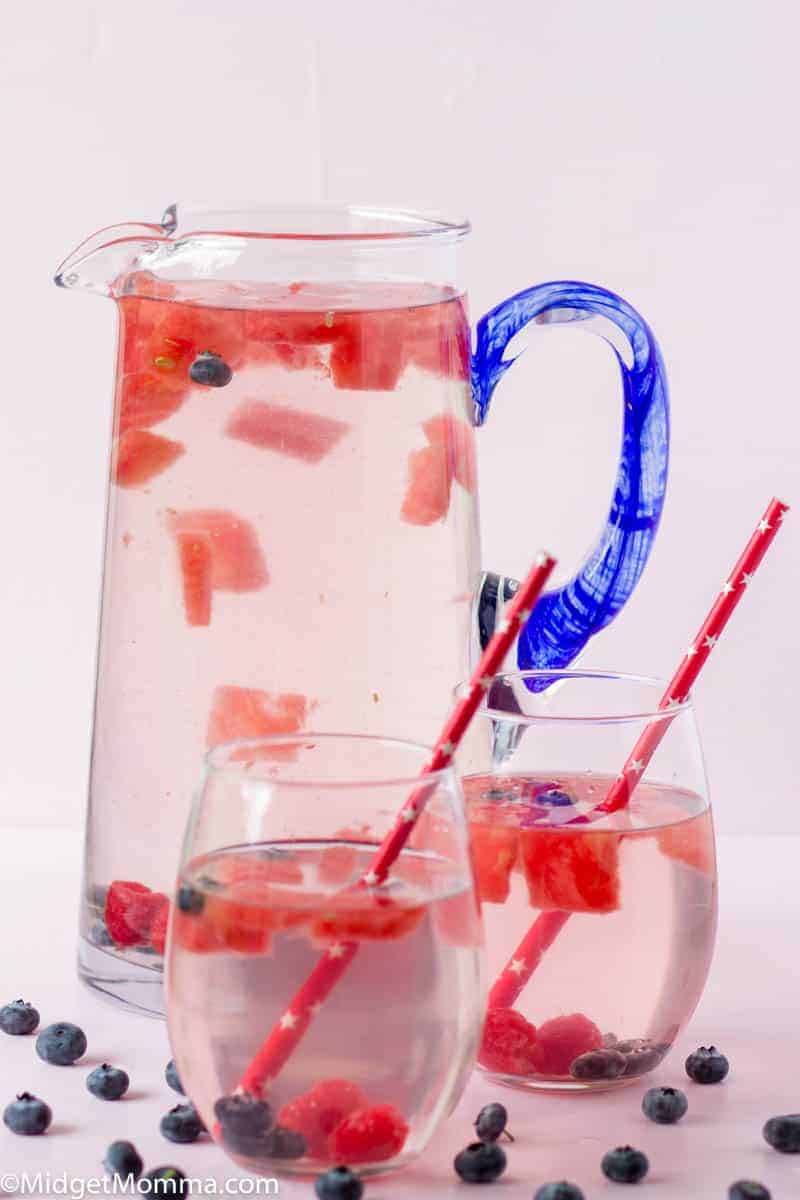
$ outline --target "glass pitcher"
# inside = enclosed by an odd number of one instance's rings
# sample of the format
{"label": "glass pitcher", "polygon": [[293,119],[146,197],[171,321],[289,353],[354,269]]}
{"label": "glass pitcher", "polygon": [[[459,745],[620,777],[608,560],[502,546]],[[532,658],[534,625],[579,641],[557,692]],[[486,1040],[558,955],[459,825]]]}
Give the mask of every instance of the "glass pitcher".
{"label": "glass pitcher", "polygon": [[118,304],[119,332],[79,962],[84,981],[140,1011],[162,1012],[161,957],[179,842],[200,757],[209,746],[240,737],[348,729],[431,742],[447,711],[454,685],[490,636],[516,583],[481,569],[474,431],[486,419],[493,391],[510,365],[504,348],[524,325],[581,320],[609,341],[620,364],[623,387],[623,441],[613,499],[600,539],[573,578],[544,597],[516,645],[519,668],[562,668],[618,613],[641,574],[659,522],[666,480],[668,425],[666,380],[659,350],[646,323],[625,301],[601,288],[570,281],[533,286],[499,305],[478,322],[473,353],[460,264],[468,223],[415,214],[362,209],[216,212],[169,207],[160,224],[113,225],[83,243],[57,270],[58,285],[108,295]]}

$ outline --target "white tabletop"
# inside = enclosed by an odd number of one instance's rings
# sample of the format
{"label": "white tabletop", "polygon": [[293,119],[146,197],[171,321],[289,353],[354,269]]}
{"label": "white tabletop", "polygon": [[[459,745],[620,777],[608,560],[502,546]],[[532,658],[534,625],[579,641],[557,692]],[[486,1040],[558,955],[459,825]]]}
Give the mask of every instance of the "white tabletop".
{"label": "white tabletop", "polygon": [[[800,1196],[800,1156],[779,1155],[764,1144],[760,1128],[769,1115],[800,1110],[800,871],[800,837],[721,838],[721,920],[717,952],[708,988],[687,1033],[652,1082],[682,1086],[689,1096],[689,1112],[678,1127],[659,1127],[646,1120],[639,1110],[644,1084],[597,1096],[539,1097],[495,1087],[475,1076],[462,1102],[419,1164],[390,1179],[368,1182],[364,1200],[419,1200],[420,1196],[464,1197],[470,1190],[452,1173],[452,1156],[471,1139],[471,1123],[482,1104],[498,1098],[507,1106],[516,1143],[508,1148],[509,1170],[500,1182],[480,1192],[510,1200],[529,1200],[541,1182],[566,1177],[581,1185],[588,1199],[619,1194],[619,1186],[605,1181],[598,1166],[605,1149],[627,1142],[646,1151],[652,1170],[635,1195],[662,1200],[726,1197],[728,1184],[742,1176],[762,1180],[777,1200]],[[102,1157],[108,1142],[123,1136],[134,1141],[148,1166],[176,1164],[193,1178],[223,1182],[242,1175],[212,1143],[176,1146],[160,1137],[158,1119],[178,1099],[165,1085],[162,1072],[170,1053],[164,1024],[125,1013],[99,1000],[79,984],[74,969],[80,842],[75,833],[5,830],[0,838],[0,904],[5,950],[0,969],[0,1004],[23,996],[39,1009],[43,1024],[68,1019],[84,1027],[90,1044],[86,1057],[72,1069],[49,1066],[37,1059],[32,1038],[0,1036],[0,1108],[24,1089],[48,1101],[54,1112],[53,1126],[43,1138],[23,1138],[0,1126],[0,1193],[21,1173],[51,1172],[50,1194],[59,1194],[61,1172],[75,1182],[102,1178]],[[702,1088],[687,1081],[681,1064],[691,1048],[712,1042],[725,1051],[733,1067],[726,1083]],[[132,1078],[126,1099],[112,1104],[92,1098],[83,1084],[89,1069],[105,1060],[124,1067]],[[311,1183],[280,1181],[278,1195],[284,1200],[313,1197]],[[45,1176],[39,1192],[26,1194],[49,1194]]]}

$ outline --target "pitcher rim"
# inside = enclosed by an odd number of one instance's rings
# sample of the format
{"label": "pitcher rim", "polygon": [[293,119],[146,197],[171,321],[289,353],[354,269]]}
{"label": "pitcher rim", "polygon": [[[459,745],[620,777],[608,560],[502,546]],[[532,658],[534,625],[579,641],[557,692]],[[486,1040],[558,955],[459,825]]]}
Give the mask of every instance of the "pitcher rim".
{"label": "pitcher rim", "polygon": [[[166,207],[161,224],[167,237],[179,239],[196,236],[229,236],[284,241],[356,243],[360,242],[415,241],[430,239],[457,240],[467,235],[471,228],[469,220],[461,216],[449,216],[440,211],[368,204],[305,203],[299,204],[258,204],[240,208],[184,204],[177,202]],[[308,229],[281,229],[281,223],[297,222],[304,217],[308,223]],[[311,227],[316,222],[342,223],[342,229],[315,230]],[[223,220],[227,218],[251,217],[256,228],[243,227],[240,220]],[[393,227],[384,229],[369,229],[369,222]],[[362,222],[364,227],[353,230],[343,226]],[[184,211],[190,220],[186,225],[181,218]]]}

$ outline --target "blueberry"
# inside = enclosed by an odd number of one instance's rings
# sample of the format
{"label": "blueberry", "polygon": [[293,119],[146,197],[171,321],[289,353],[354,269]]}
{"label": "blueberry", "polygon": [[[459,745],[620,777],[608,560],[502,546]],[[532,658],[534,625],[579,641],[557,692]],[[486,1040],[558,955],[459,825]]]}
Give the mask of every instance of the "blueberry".
{"label": "blueberry", "polygon": [[171,1089],[180,1094],[185,1094],[180,1078],[173,1058],[168,1063],[165,1069],[165,1078],[167,1083]]}
{"label": "blueberry", "polygon": [[102,947],[108,947],[114,944],[113,940],[103,919],[98,919],[92,925],[89,934],[89,939],[94,945]]}
{"label": "blueberry", "polygon": [[363,1185],[360,1179],[347,1166],[337,1166],[316,1178],[314,1185],[315,1192],[319,1200],[360,1200],[363,1194]]}
{"label": "blueberry", "polygon": [[657,1087],[649,1090],[645,1093],[642,1104],[642,1110],[649,1119],[659,1124],[672,1124],[678,1122],[685,1114],[688,1108],[688,1102],[686,1096],[682,1091],[669,1087]]}
{"label": "blueberry", "polygon": [[701,1047],[686,1058],[685,1068],[687,1075],[695,1082],[699,1084],[716,1084],[725,1079],[729,1072],[729,1063],[726,1057],[713,1046],[708,1047]]}
{"label": "blueberry", "polygon": [[205,1130],[205,1126],[191,1103],[176,1105],[164,1115],[160,1123],[160,1131],[166,1139],[176,1143],[193,1143]]}
{"label": "blueberry", "polygon": [[506,1128],[508,1117],[507,1111],[501,1103],[491,1103],[480,1110],[474,1124],[477,1136],[481,1142],[496,1142],[504,1133],[510,1142],[514,1140]]}
{"label": "blueberry", "polygon": [[134,1180],[138,1179],[143,1169],[143,1161],[133,1144],[129,1141],[119,1140],[110,1144],[106,1152],[103,1164],[110,1175],[126,1179],[132,1176]]}
{"label": "blueberry", "polygon": [[266,1139],[267,1143],[266,1153],[268,1157],[280,1159],[297,1159],[302,1157],[306,1154],[307,1146],[305,1138],[301,1133],[276,1125],[267,1135]]}
{"label": "blueberry", "polygon": [[68,1022],[60,1022],[50,1025],[40,1032],[36,1040],[36,1051],[40,1058],[49,1063],[57,1065],[71,1065],[85,1053],[87,1048],[87,1039],[80,1027]]}
{"label": "blueberry", "polygon": [[636,1183],[645,1177],[649,1169],[649,1163],[647,1157],[641,1152],[629,1146],[622,1146],[607,1152],[602,1159],[601,1166],[604,1175],[612,1181],[622,1183]]}
{"label": "blueberry", "polygon": [[771,1194],[765,1186],[757,1182],[745,1180],[735,1182],[729,1189],[728,1194],[729,1200],[771,1200]]}
{"label": "blueberry", "polygon": [[4,1111],[3,1120],[6,1126],[14,1133],[25,1135],[39,1135],[46,1131],[52,1120],[52,1112],[48,1105],[41,1100],[26,1091],[17,1095],[16,1099],[7,1105]]}
{"label": "blueberry", "polygon": [[574,1184],[566,1181],[545,1183],[535,1193],[533,1200],[584,1200],[584,1192]]}
{"label": "blueberry", "polygon": [[770,1146],[783,1153],[800,1153],[800,1114],[787,1114],[770,1118],[763,1127],[763,1136]]}
{"label": "blueberry", "polygon": [[214,1112],[217,1120],[226,1134],[239,1135],[247,1137],[257,1136],[266,1132],[272,1125],[272,1110],[266,1102],[244,1093],[220,1097],[215,1103]]}
{"label": "blueberry", "polygon": [[231,381],[232,375],[231,369],[219,355],[210,351],[204,351],[193,361],[189,369],[189,375],[193,382],[210,387],[224,387]]}
{"label": "blueberry", "polygon": [[591,1081],[620,1078],[625,1072],[627,1067],[627,1060],[624,1054],[613,1048],[589,1051],[577,1057],[571,1064],[569,1070],[573,1078],[581,1080]]}
{"label": "blueberry", "polygon": [[142,1178],[150,1185],[145,1191],[145,1195],[166,1197],[177,1196],[182,1196],[187,1193],[187,1182],[186,1177],[180,1169],[170,1166],[161,1166],[148,1171]]}
{"label": "blueberry", "polygon": [[32,1005],[20,999],[6,1005],[0,1009],[0,1030],[11,1035],[26,1035],[32,1033],[37,1027],[39,1023],[39,1013]]}
{"label": "blueberry", "polygon": [[495,1181],[505,1170],[507,1163],[506,1155],[501,1147],[496,1143],[475,1142],[469,1145],[454,1158],[454,1169],[463,1181],[475,1183],[486,1183]]}
{"label": "blueberry", "polygon": [[176,902],[179,909],[183,912],[189,914],[197,915],[203,910],[205,899],[203,893],[187,884],[182,884],[177,891]]}
{"label": "blueberry", "polygon": [[559,807],[572,805],[574,801],[567,793],[559,789],[553,788],[538,794],[535,799],[537,804],[546,806]]}
{"label": "blueberry", "polygon": [[107,1063],[103,1063],[89,1074],[86,1081],[87,1088],[93,1095],[105,1100],[117,1100],[127,1091],[130,1083],[129,1077],[124,1070],[112,1066]]}

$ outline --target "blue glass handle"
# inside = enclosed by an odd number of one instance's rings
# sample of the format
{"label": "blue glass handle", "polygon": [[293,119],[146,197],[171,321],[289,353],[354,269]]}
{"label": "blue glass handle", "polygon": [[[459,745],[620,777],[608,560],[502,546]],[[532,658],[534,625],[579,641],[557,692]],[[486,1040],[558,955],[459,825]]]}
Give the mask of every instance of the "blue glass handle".
{"label": "blue glass handle", "polygon": [[[475,425],[484,423],[494,390],[516,358],[504,359],[504,352],[511,339],[530,322],[553,324],[596,316],[608,319],[624,336],[628,348],[624,356],[606,334],[601,334],[615,353],[621,370],[623,409],[622,445],[612,501],[603,532],[574,577],[562,586],[544,595],[518,640],[517,654],[519,669],[559,669],[573,661],[592,636],[610,623],[626,602],[641,576],[651,549],[661,515],[667,479],[669,427],[667,379],[659,348],[647,323],[628,303],[614,293],[593,285],[568,280],[540,284],[514,295],[485,314],[477,323],[475,350],[471,361]],[[487,643],[504,605],[515,590],[515,581],[489,573],[483,579],[478,604],[478,635],[482,647]]]}

